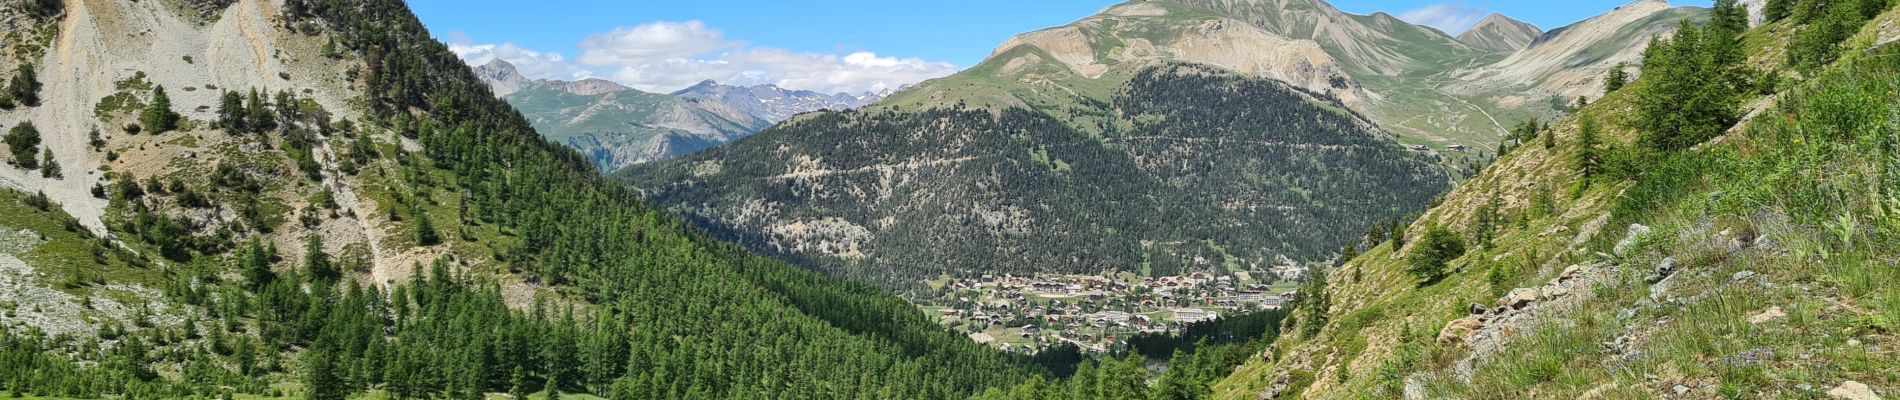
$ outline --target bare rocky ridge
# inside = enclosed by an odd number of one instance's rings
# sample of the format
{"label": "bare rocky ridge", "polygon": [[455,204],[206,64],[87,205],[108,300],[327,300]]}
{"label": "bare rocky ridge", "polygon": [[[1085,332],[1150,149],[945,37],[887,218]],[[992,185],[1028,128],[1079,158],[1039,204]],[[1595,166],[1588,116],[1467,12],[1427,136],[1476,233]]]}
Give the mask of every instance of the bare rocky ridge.
{"label": "bare rocky ridge", "polygon": [[498,58],[484,64],[473,68],[474,73],[481,79],[488,84],[495,95],[499,97],[504,97],[517,91],[529,81],[519,73],[515,66]]}
{"label": "bare rocky ridge", "polygon": [[1463,83],[1451,86],[1450,91],[1461,93],[1475,93],[1502,87],[1522,87],[1533,93],[1542,93],[1567,98],[1582,96],[1599,96],[1602,92],[1602,75],[1617,63],[1640,64],[1641,53],[1652,37],[1673,32],[1679,20],[1694,16],[1661,0],[1638,0],[1610,12],[1542,35],[1526,48],[1494,64],[1467,69],[1453,74]]}
{"label": "bare rocky ridge", "polygon": [[[1170,16],[1170,9],[1147,3],[1132,3],[1110,8],[1097,15],[1066,26],[1018,35],[997,48],[992,57],[1006,53],[1020,46],[1033,46],[1077,74],[1089,79],[1100,79],[1117,65],[1136,65],[1163,60],[1186,61],[1216,66],[1244,74],[1284,81],[1309,90],[1331,94],[1349,102],[1355,102],[1364,97],[1342,66],[1317,43],[1311,40],[1288,39],[1237,19]],[[1170,40],[1153,40],[1142,36],[1138,31],[1152,25],[1165,25],[1181,31]],[[1000,74],[1013,75],[1023,67],[1041,62],[1039,54],[1026,54],[1007,61]],[[1121,41],[1120,48],[1102,52],[1104,35]],[[1185,21],[1173,21],[1179,18],[1189,18]]]}
{"label": "bare rocky ridge", "polygon": [[584,96],[597,95],[631,89],[623,85],[603,79],[591,78],[574,81],[550,80],[530,80],[523,76],[513,64],[498,58],[473,68],[477,76],[488,84],[496,96],[503,97],[516,92],[528,85],[542,85],[566,92]]}
{"label": "bare rocky ridge", "polygon": [[1355,72],[1389,76],[1401,74],[1433,59],[1473,50],[1441,31],[1404,22],[1388,14],[1348,15],[1322,0],[1167,0],[1176,3],[1218,11],[1237,18],[1269,32],[1286,38],[1313,40]]}
{"label": "bare rocky ridge", "polygon": [[1458,36],[1458,40],[1474,48],[1492,51],[1510,52],[1524,49],[1543,34],[1542,30],[1532,25],[1512,19],[1501,14],[1493,13],[1465,32]]}
{"label": "bare rocky ridge", "polygon": [[768,84],[749,86],[724,85],[712,80],[707,80],[691,87],[674,92],[671,95],[699,104],[715,107],[721,106],[746,113],[752,116],[774,123],[781,122],[801,113],[822,110],[841,110],[854,109],[875,103],[890,93],[865,93],[854,95],[844,93],[826,94],[805,90],[791,90]]}

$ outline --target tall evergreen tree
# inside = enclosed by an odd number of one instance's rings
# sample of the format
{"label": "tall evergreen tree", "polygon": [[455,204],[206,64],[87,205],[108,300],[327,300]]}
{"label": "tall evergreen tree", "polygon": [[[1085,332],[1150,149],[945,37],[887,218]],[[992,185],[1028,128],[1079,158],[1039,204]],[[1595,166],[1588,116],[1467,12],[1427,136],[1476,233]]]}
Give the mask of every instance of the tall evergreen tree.
{"label": "tall evergreen tree", "polygon": [[160,85],[155,87],[152,92],[152,100],[140,115],[140,122],[146,131],[155,135],[164,133],[176,129],[180,116],[171,109],[171,103],[164,87]]}
{"label": "tall evergreen tree", "polygon": [[1766,23],[1778,22],[1787,18],[1792,14],[1794,6],[1795,0],[1768,0],[1763,8],[1763,18]]}
{"label": "tall evergreen tree", "polygon": [[1598,127],[1594,117],[1587,114],[1579,117],[1578,162],[1578,170],[1582,178],[1584,187],[1589,187],[1592,179],[1596,176],[1600,168],[1602,160],[1598,148]]}
{"label": "tall evergreen tree", "polygon": [[251,89],[244,107],[247,117],[246,124],[250,132],[255,133],[267,132],[276,128],[276,122],[272,111],[262,95],[255,89]]}
{"label": "tall evergreen tree", "polygon": [[1608,71],[1604,81],[1606,94],[1610,92],[1615,92],[1627,85],[1629,78],[1626,63],[1618,63]]}
{"label": "tall evergreen tree", "polygon": [[253,236],[239,256],[242,273],[253,291],[260,291],[275,280],[275,274],[271,269],[270,260],[271,256],[262,244],[258,237]]}
{"label": "tall evergreen tree", "polygon": [[1296,307],[1301,317],[1301,330],[1302,336],[1309,337],[1318,334],[1327,323],[1331,305],[1328,291],[1328,273],[1324,269],[1314,268],[1309,274],[1306,281],[1297,291]]}
{"label": "tall evergreen tree", "polygon": [[1649,147],[1662,150],[1685,149],[1722,134],[1739,119],[1737,111],[1740,93],[1736,85],[1740,79],[1736,64],[1740,61],[1739,48],[1732,32],[1717,26],[1705,29],[1683,21],[1674,38],[1654,40],[1644,54],[1644,75],[1652,84],[1640,93],[1636,102],[1641,143]]}
{"label": "tall evergreen tree", "polygon": [[248,131],[247,117],[243,96],[234,91],[224,91],[221,96],[218,110],[219,120],[219,126],[230,134],[240,134]]}
{"label": "tall evergreen tree", "polygon": [[313,233],[306,236],[304,268],[312,283],[334,283],[340,276],[340,272],[324,249],[323,237],[319,234]]}
{"label": "tall evergreen tree", "polygon": [[303,369],[304,373],[303,380],[307,387],[304,399],[311,400],[345,400],[351,391],[339,373],[335,356],[329,349],[319,348],[312,348],[305,352]]}

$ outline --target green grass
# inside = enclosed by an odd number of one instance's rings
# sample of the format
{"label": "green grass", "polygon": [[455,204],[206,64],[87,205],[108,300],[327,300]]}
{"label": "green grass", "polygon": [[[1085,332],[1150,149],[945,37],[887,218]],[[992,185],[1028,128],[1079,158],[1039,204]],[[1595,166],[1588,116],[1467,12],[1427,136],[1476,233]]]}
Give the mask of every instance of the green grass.
{"label": "green grass", "polygon": [[45,239],[16,257],[38,270],[43,285],[77,294],[91,293],[89,288],[100,282],[128,283],[154,283],[162,279],[162,272],[152,269],[125,268],[125,259],[131,257],[92,235],[56,206],[43,211],[24,202],[30,195],[8,189],[0,189],[0,229],[12,231],[27,230]]}

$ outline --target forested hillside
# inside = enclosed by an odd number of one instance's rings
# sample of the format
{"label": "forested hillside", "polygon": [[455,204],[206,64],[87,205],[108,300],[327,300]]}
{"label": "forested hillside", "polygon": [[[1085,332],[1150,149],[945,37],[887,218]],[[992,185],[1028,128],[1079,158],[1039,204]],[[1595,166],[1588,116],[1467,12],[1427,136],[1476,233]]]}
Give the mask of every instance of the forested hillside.
{"label": "forested hillside", "polygon": [[[8,42],[9,72],[46,81],[22,86],[5,117],[11,154],[32,154],[43,137],[48,156],[66,169],[10,157],[6,185],[63,193],[82,176],[100,176],[91,194],[104,204],[100,233],[87,229],[86,202],[11,191],[0,194],[0,267],[5,267],[5,323],[0,325],[0,385],[17,396],[163,398],[251,395],[335,399],[365,393],[402,397],[481,398],[485,393],[580,392],[623,398],[963,398],[986,387],[1010,384],[1043,371],[1025,358],[994,352],[942,330],[905,302],[866,286],[826,278],[710,240],[599,176],[584,157],[544,140],[427,32],[399,0],[330,0],[171,2],[30,2],[32,22],[7,34],[44,40]],[[104,100],[71,88],[71,82],[98,78],[121,82]],[[90,63],[149,65],[154,70],[80,74]],[[242,39],[277,51],[220,53]],[[187,55],[148,48],[143,40],[183,44]],[[217,54],[258,54],[258,62],[229,65]],[[231,84],[246,81],[284,89],[277,95]],[[39,126],[97,125],[96,130],[35,130]],[[213,73],[176,73],[206,67]]]}
{"label": "forested hillside", "polygon": [[689,216],[717,233],[758,250],[798,260],[826,271],[902,285],[943,274],[1124,271],[1159,276],[1199,271],[1260,270],[1285,260],[1323,260],[1356,232],[1421,209],[1449,180],[1427,157],[1402,150],[1372,124],[1325,95],[1307,92],[1277,81],[1242,76],[1210,67],[1181,64],[1142,69],[1109,101],[1078,110],[1102,121],[1097,135],[1077,131],[1043,113],[1016,108],[981,110],[933,108],[917,111],[895,109],[821,114],[794,120],[737,143],[673,161],[638,167],[620,173],[655,202]]}
{"label": "forested hillside", "polygon": [[1896,384],[1896,358],[1890,356],[1900,318],[1899,264],[1900,156],[1894,95],[1900,88],[1899,15],[1889,1],[1771,1],[1766,25],[1750,30],[1744,9],[1723,0],[1706,24],[1685,23],[1677,35],[1655,42],[1646,50],[1640,77],[1534,135],[1395,236],[1369,235],[1358,247],[1365,253],[1304,286],[1281,339],[1215,387],[1215,397],[1237,399],[1294,398],[1891,398]]}

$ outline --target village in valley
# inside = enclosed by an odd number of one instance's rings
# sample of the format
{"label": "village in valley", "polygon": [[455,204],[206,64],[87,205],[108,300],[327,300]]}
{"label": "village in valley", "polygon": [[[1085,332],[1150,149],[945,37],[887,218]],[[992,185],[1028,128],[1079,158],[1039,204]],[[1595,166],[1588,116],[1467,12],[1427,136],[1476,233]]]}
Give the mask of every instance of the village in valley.
{"label": "village in valley", "polygon": [[[1265,270],[1227,274],[1198,272],[1183,276],[1141,277],[1125,273],[1117,275],[991,275],[931,282],[939,296],[929,299],[917,299],[917,304],[945,326],[968,335],[972,340],[1005,350],[1032,354],[1057,345],[1073,344],[1086,354],[1114,351],[1121,341],[1137,335],[1175,332],[1190,324],[1285,306],[1297,284],[1290,282],[1305,273],[1303,267],[1288,266]],[[1286,281],[1260,282],[1252,277],[1287,277]]]}

